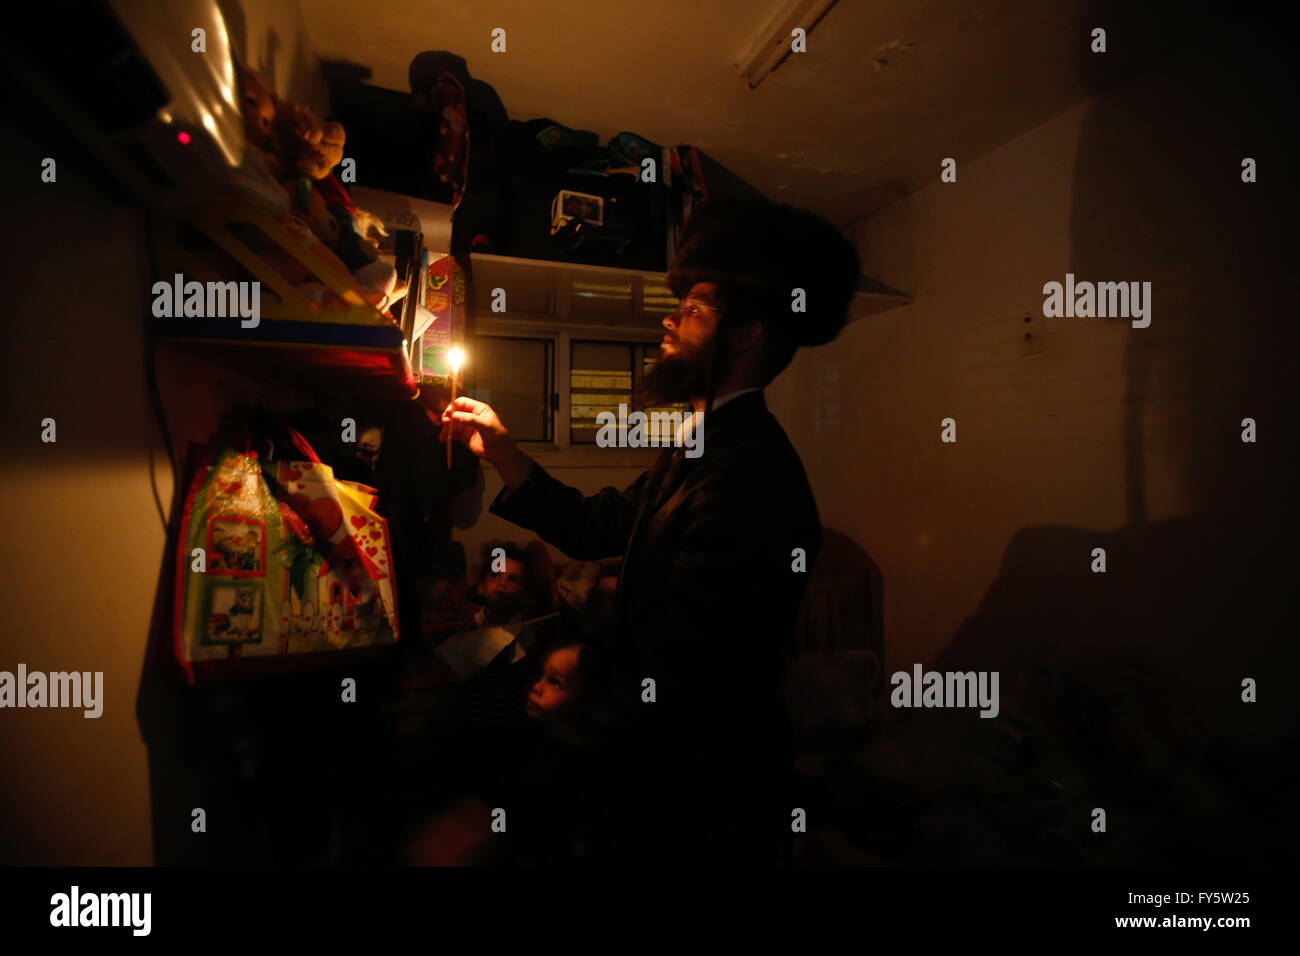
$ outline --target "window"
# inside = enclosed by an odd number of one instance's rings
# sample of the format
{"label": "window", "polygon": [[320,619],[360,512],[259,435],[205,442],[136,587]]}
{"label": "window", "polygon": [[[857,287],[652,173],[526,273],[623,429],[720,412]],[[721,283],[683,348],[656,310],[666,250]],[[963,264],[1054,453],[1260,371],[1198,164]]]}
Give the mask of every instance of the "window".
{"label": "window", "polygon": [[[585,467],[616,461],[628,465],[651,461],[654,452],[629,449],[619,456],[596,452],[596,416],[605,411],[617,414],[619,405],[629,405],[646,372],[658,360],[663,318],[677,309],[677,301],[663,276],[609,268],[588,268],[543,261],[518,260],[472,252],[474,268],[473,322],[478,334],[467,348],[466,392],[493,405],[510,431],[534,453]],[[671,444],[677,431],[671,420],[646,423],[656,431],[646,439]],[[681,415],[688,407],[645,410]],[[507,290],[508,301],[496,303],[497,290]]]}
{"label": "window", "polygon": [[[597,416],[606,410],[618,417],[620,405],[630,405],[633,393],[641,384],[645,374],[659,358],[658,344],[575,341],[571,343],[569,378],[570,388],[569,428],[571,444],[595,444],[598,429]],[[648,416],[646,438],[667,445],[675,440],[675,431],[670,419]],[[689,412],[689,406],[646,408],[646,412]]]}
{"label": "window", "polygon": [[620,275],[594,275],[590,276],[575,276],[572,281],[570,307],[574,315],[595,315],[605,317],[626,317],[633,314],[634,296],[633,280],[629,277]]}
{"label": "window", "polygon": [[553,391],[553,341],[546,339],[481,336],[476,337],[473,353],[474,383],[473,396],[491,405],[516,439],[522,441],[553,441],[551,398]]}

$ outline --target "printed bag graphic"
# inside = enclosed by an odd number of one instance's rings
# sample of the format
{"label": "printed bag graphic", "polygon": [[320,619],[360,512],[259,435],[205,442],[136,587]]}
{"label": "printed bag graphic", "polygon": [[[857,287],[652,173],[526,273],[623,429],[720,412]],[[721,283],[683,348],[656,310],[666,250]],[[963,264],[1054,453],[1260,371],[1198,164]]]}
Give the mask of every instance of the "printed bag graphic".
{"label": "printed bag graphic", "polygon": [[[260,462],[255,453],[226,448],[211,467],[199,469],[191,485],[183,514],[177,567],[174,651],[191,682],[198,672],[217,674],[229,670],[233,659],[304,663],[339,658],[339,653],[394,644],[398,637],[390,539],[386,521],[374,511],[375,489],[334,478],[332,469],[318,460]],[[294,436],[299,448],[316,459],[304,439]],[[202,571],[194,551],[203,548]]]}

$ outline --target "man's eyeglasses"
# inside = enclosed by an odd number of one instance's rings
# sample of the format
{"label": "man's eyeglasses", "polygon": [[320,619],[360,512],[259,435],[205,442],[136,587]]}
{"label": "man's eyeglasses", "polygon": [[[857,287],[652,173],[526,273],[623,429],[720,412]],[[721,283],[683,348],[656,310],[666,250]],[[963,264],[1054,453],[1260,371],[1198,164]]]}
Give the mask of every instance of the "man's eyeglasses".
{"label": "man's eyeglasses", "polygon": [[717,307],[690,297],[680,299],[678,307],[673,313],[683,318],[694,317],[706,313],[716,313],[720,311]]}

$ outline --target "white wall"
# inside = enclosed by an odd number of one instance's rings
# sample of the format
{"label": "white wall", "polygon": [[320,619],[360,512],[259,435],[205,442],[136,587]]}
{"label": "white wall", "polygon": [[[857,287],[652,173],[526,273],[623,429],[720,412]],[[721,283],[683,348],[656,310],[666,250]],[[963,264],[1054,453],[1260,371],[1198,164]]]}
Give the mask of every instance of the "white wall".
{"label": "white wall", "polygon": [[234,54],[242,64],[260,75],[277,96],[310,107],[323,117],[329,111],[329,88],[319,68],[317,57],[297,0],[219,0],[218,5],[226,22]]}
{"label": "white wall", "polygon": [[[1014,545],[1069,529],[1083,553],[1053,553],[1039,592],[995,596],[1012,604],[1047,602],[1065,578],[1084,608],[1104,600],[1087,598],[1089,548],[1113,533],[1133,551],[1111,557],[1107,615],[1095,624],[1142,640],[1163,628],[1193,628],[1207,647],[1202,669],[1222,669],[1224,646],[1239,649],[1266,671],[1294,644],[1269,629],[1245,587],[1281,587],[1244,567],[1276,575],[1262,556],[1285,557],[1278,533],[1294,515],[1295,262],[1284,252],[1295,206],[1285,167],[1293,134],[1279,127],[1266,94],[1278,80],[1258,59],[1231,71],[1205,71],[1207,51],[1192,51],[1130,84],[1079,105],[974,161],[960,156],[956,184],[933,182],[855,229],[865,272],[917,295],[913,304],[856,322],[831,346],[800,353],[768,397],[804,458],[825,523],[853,536],[883,569],[887,668],[933,661],[986,599]],[[1046,318],[1044,353],[1018,357],[1024,315],[1043,312],[1043,285],[1069,272],[1080,280],[1151,280],[1154,310],[1149,329],[1097,318]],[[1069,629],[1078,609],[1061,604],[1031,618],[1044,633],[1007,635],[1007,645],[1050,639],[1051,627]],[[1180,515],[1202,522],[1183,548],[1151,544]],[[1273,172],[1253,186],[1239,179],[1241,157],[1255,156]],[[1170,635],[1166,656],[1196,658],[1190,634]],[[1239,441],[1244,416],[1260,421],[1260,444]],[[940,419],[956,418],[958,443],[940,443]],[[1199,577],[1156,581],[1170,563]],[[1204,624],[1171,616],[1200,607]]]}
{"label": "white wall", "polygon": [[[148,864],[151,858],[147,752],[136,720],[136,699],[166,534],[150,490],[151,450],[164,504],[170,500],[168,470],[146,398],[143,343],[147,270],[142,216],[102,198],[59,153],[56,184],[41,184],[37,173],[46,150],[17,130],[6,129],[4,157],[8,211],[23,227],[23,241],[8,247],[3,388],[6,420],[0,520],[11,545],[0,580],[0,601],[6,609],[0,636],[0,669],[103,671],[105,685],[102,717],[89,720],[74,710],[0,710],[0,861],[30,864]],[[41,422],[54,418],[57,442],[41,443]]]}
{"label": "white wall", "polygon": [[[151,283],[144,215],[92,186],[78,167],[82,160],[62,145],[5,119],[4,204],[16,228],[5,254],[4,451],[0,458],[0,523],[11,543],[0,584],[5,623],[0,628],[0,669],[103,671],[103,716],[86,720],[80,711],[3,709],[0,721],[0,865],[146,865],[154,861],[154,824],[183,844],[189,819],[153,820],[152,803],[190,805],[173,773],[151,774],[148,735],[159,767],[176,758],[169,748],[179,712],[168,685],[142,676],[163,563],[166,537],[152,487],[167,510],[171,503],[171,476],[145,382],[145,332]],[[319,109],[329,106],[295,1],[285,0],[241,13],[231,37],[273,81],[277,91]],[[180,441],[207,432],[221,402],[213,368],[184,361],[159,367],[165,390],[184,397],[170,412]],[[41,160],[49,155],[57,160],[57,182],[40,182]],[[57,442],[41,442],[41,421],[55,419]]]}

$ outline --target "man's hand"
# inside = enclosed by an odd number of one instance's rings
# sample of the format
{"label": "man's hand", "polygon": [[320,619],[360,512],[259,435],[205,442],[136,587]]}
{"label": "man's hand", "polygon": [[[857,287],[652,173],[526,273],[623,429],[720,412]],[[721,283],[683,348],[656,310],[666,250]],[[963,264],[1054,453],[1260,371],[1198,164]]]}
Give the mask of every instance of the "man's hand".
{"label": "man's hand", "polygon": [[440,440],[444,440],[449,436],[463,443],[480,458],[495,464],[507,457],[515,444],[504,425],[491,407],[484,403],[462,396],[454,399],[442,412]]}
{"label": "man's hand", "polygon": [[455,398],[443,411],[441,439],[445,440],[447,436],[462,442],[478,457],[496,466],[507,486],[511,488],[518,487],[525,480],[533,462],[519,447],[493,409],[485,403],[464,396]]}

